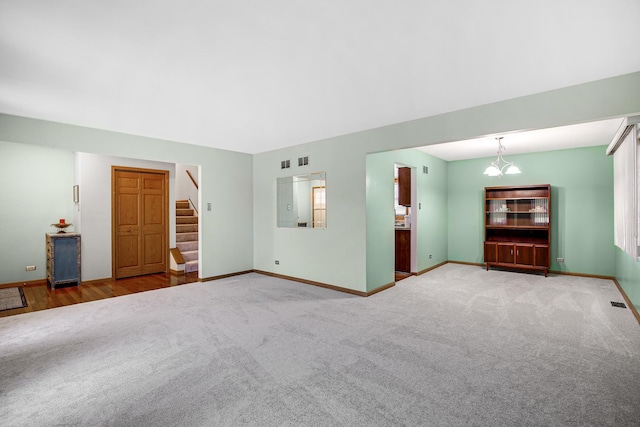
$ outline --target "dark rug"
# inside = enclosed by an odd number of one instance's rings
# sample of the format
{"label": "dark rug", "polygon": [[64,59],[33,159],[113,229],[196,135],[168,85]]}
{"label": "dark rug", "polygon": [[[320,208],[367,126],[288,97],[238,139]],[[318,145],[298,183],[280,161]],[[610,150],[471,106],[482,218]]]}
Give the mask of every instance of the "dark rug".
{"label": "dark rug", "polygon": [[0,288],[0,311],[10,310],[13,309],[27,307],[27,302],[24,293],[23,289],[20,287],[13,287],[9,288]]}

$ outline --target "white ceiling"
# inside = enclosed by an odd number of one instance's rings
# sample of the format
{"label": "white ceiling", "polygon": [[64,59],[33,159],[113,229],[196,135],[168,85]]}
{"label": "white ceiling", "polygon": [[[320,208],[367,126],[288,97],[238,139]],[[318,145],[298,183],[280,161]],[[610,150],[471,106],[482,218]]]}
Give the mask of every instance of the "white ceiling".
{"label": "white ceiling", "polygon": [[608,145],[612,140],[622,123],[623,119],[610,119],[595,122],[531,131],[496,135],[474,139],[420,147],[419,149],[437,157],[448,161],[497,156],[498,144],[496,138],[501,136],[504,149],[503,156],[507,157],[511,155],[582,147]]}
{"label": "white ceiling", "polygon": [[640,0],[540,0],[533,2],[507,0],[469,1],[328,0],[318,1],[286,0],[138,0],[0,0],[0,112],[252,153],[257,153],[618,75],[640,70],[637,44],[640,39]]}

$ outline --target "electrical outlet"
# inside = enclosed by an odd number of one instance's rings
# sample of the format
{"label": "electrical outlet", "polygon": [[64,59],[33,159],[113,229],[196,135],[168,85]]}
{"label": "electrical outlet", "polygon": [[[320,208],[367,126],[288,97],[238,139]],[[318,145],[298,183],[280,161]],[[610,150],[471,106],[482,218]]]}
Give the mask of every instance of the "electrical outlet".
{"label": "electrical outlet", "polygon": [[32,271],[36,270],[36,266],[34,265],[30,265],[32,266],[27,266],[25,267],[25,271]]}
{"label": "electrical outlet", "polygon": [[432,254],[430,254],[429,257],[429,259],[432,259]]}
{"label": "electrical outlet", "polygon": [[562,263],[565,261],[564,258],[558,257],[557,260],[557,262]]}
{"label": "electrical outlet", "polygon": [[279,265],[279,260],[275,260],[275,265]]}

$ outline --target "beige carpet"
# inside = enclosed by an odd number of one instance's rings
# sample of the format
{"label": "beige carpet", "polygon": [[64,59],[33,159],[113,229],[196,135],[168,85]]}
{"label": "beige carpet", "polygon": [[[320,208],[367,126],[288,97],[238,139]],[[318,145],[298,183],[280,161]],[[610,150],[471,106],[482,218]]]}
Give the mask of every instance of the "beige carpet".
{"label": "beige carpet", "polygon": [[26,307],[27,303],[22,288],[18,287],[13,287],[9,288],[4,288],[0,289],[0,311],[3,311],[18,308]]}
{"label": "beige carpet", "polygon": [[0,318],[0,418],[3,426],[307,426],[637,426],[640,419],[640,327],[630,310],[610,306],[622,297],[611,280],[484,270],[480,267],[448,264],[422,275],[409,277],[388,290],[365,298],[253,273],[212,282],[195,283],[92,302]]}

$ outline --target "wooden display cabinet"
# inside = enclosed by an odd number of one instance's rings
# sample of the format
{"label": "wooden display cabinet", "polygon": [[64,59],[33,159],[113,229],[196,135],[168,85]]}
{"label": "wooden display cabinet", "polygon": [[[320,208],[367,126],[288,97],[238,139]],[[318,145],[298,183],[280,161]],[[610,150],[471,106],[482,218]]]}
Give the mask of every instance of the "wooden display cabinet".
{"label": "wooden display cabinet", "polygon": [[543,271],[546,277],[550,266],[551,219],[551,187],[547,184],[537,185],[498,187],[485,187],[485,227],[484,258],[487,270],[492,266],[508,268]]}

